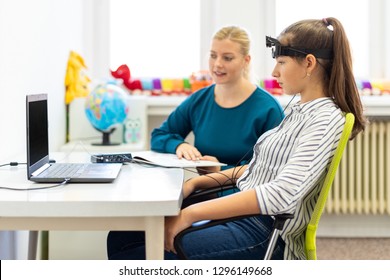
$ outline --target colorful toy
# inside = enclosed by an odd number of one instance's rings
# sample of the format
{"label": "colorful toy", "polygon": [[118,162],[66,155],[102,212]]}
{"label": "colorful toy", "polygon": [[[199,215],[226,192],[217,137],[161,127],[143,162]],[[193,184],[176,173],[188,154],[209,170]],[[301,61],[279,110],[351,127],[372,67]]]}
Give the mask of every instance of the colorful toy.
{"label": "colorful toy", "polygon": [[191,91],[194,92],[198,90],[211,84],[212,82],[211,76],[210,76],[208,71],[204,70],[196,72],[193,72],[190,78]]}
{"label": "colorful toy", "polygon": [[69,58],[67,64],[66,74],[65,79],[65,104],[70,104],[73,99],[79,97],[83,97],[87,96],[89,92],[89,88],[90,78],[86,75],[84,70],[87,69],[86,65],[83,58],[77,53],[73,51],[70,51]]}
{"label": "colorful toy", "polygon": [[123,80],[123,85],[128,89],[131,91],[137,90],[141,90],[142,89],[141,82],[138,80],[133,80],[131,77],[131,73],[129,67],[125,64],[118,66],[117,70],[113,71],[111,69],[111,74],[114,78]]}
{"label": "colorful toy", "polygon": [[282,95],[283,93],[281,88],[275,79],[266,79],[262,81],[261,86],[265,89],[270,93],[274,95]]}
{"label": "colorful toy", "polygon": [[111,69],[111,73],[114,78],[123,80],[123,85],[134,94],[140,94],[156,96],[163,95],[174,95],[181,94],[187,95],[199,89],[209,85],[213,82],[210,76],[207,71],[203,71],[195,72],[188,78],[178,78],[174,79],[170,78],[152,78],[132,79],[129,67],[125,64],[118,66],[117,70],[113,71]]}
{"label": "colorful toy", "polygon": [[125,120],[124,127],[123,139],[125,143],[137,143],[140,141],[141,137],[141,131],[142,121],[138,118],[133,119],[129,118]]}
{"label": "colorful toy", "polygon": [[65,93],[66,115],[66,142],[69,142],[69,105],[74,98],[87,96],[89,93],[89,87],[90,79],[85,73],[86,65],[83,58],[77,53],[71,50],[68,59],[64,85],[65,83]]}

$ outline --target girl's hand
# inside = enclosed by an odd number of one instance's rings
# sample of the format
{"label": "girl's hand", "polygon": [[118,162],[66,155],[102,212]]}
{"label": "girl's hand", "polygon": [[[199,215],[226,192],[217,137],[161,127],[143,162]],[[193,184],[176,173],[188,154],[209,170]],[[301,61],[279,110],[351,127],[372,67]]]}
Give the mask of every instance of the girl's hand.
{"label": "girl's hand", "polygon": [[182,210],[178,216],[168,217],[165,218],[165,232],[164,249],[169,252],[177,253],[174,247],[174,240],[175,236],[183,230],[191,226],[192,223],[187,219],[185,214],[185,210]]}
{"label": "girl's hand", "polygon": [[193,180],[191,183],[191,179],[190,179],[185,182],[184,181],[183,188],[183,199],[187,198],[189,195],[195,191],[195,185],[193,184]]}
{"label": "girl's hand", "polygon": [[176,154],[179,159],[184,158],[188,160],[199,160],[202,156],[200,152],[199,152],[197,148],[187,143],[181,143],[176,149]]}

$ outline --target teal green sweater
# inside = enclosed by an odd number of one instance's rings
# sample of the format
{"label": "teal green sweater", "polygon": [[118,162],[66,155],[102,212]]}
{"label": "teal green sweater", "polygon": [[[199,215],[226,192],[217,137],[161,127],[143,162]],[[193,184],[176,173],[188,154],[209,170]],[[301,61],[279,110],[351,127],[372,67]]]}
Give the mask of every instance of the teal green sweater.
{"label": "teal green sweater", "polygon": [[195,92],[191,95],[176,108],[162,124],[159,128],[155,128],[152,132],[151,141],[151,149],[158,152],[169,153],[175,153],[178,145],[182,143],[188,134],[192,131],[194,135],[194,146],[199,150],[202,155],[210,155],[215,157],[221,162],[229,164],[226,168],[244,164],[251,158],[253,147],[257,140],[263,133],[276,126],[280,123],[284,116],[283,110],[278,101],[270,94],[261,88],[257,87],[250,97],[241,104],[233,108],[222,108],[215,102],[214,93],[215,84]]}

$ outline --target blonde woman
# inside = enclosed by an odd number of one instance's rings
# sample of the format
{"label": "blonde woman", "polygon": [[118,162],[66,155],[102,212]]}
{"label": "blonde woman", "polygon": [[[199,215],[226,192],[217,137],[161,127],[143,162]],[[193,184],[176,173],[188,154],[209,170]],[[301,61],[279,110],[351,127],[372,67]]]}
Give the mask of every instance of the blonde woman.
{"label": "blonde woman", "polygon": [[[229,26],[221,29],[214,35],[211,44],[209,59],[209,71],[215,84],[198,91],[189,96],[167,119],[160,127],[153,130],[151,140],[151,149],[158,152],[171,153],[175,154],[180,158],[185,158],[191,160],[206,159],[227,163],[230,167],[246,163],[252,157],[252,148],[259,136],[268,130],[278,125],[284,117],[283,111],[277,100],[266,91],[252,83],[249,78],[249,69],[251,60],[250,51],[250,40],[246,31],[236,26]],[[194,135],[194,145],[185,142],[185,138],[192,131]],[[205,171],[218,171],[219,169],[213,168]]]}

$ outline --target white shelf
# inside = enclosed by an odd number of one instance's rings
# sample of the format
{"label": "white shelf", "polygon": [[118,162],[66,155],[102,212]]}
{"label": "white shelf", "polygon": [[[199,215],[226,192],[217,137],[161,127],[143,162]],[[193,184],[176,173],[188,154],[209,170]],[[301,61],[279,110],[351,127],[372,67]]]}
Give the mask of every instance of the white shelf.
{"label": "white shelf", "polygon": [[[139,120],[141,124],[140,138],[136,144],[124,144],[117,146],[94,146],[89,144],[92,142],[98,142],[102,134],[93,129],[86,117],[84,111],[84,99],[80,98],[73,101],[71,105],[70,118],[70,143],[64,145],[60,151],[70,151],[80,139],[84,139],[96,137],[94,141],[82,141],[86,146],[88,151],[102,151],[113,152],[145,150],[149,149],[149,137],[153,128],[160,125],[173,110],[188,97],[184,95],[182,96],[129,96],[129,101],[130,109],[129,114],[130,118]],[[364,112],[367,117],[382,117],[386,118],[390,117],[390,95],[382,96],[362,96],[362,101],[364,108]],[[119,127],[112,135],[111,140],[115,142],[122,142],[123,136],[123,128]],[[284,108],[291,100],[292,96],[276,96]],[[82,144],[75,149],[81,151]],[[294,102],[300,98],[295,97]]]}
{"label": "white shelf", "polygon": [[[168,116],[180,103],[184,101],[187,96],[144,96],[145,100],[147,112],[147,116]],[[366,116],[390,116],[390,95],[385,95],[381,96],[362,96],[361,98],[364,108],[364,112]],[[291,99],[293,97],[284,95],[285,96],[276,96],[282,106],[285,107]],[[296,100],[299,100],[298,97],[296,97]]]}
{"label": "white shelf", "polygon": [[91,140],[85,141],[77,140],[75,141],[71,141],[63,145],[60,149],[61,152],[81,152],[79,151],[90,153],[127,153],[136,151],[140,151],[144,150],[143,144],[132,144],[124,143],[117,145],[110,145],[106,146],[98,145],[93,145],[93,143],[99,142],[96,140]]}
{"label": "white shelf", "polygon": [[390,116],[390,95],[385,95],[381,96],[362,96],[361,98],[364,108],[364,112],[366,116]]}

